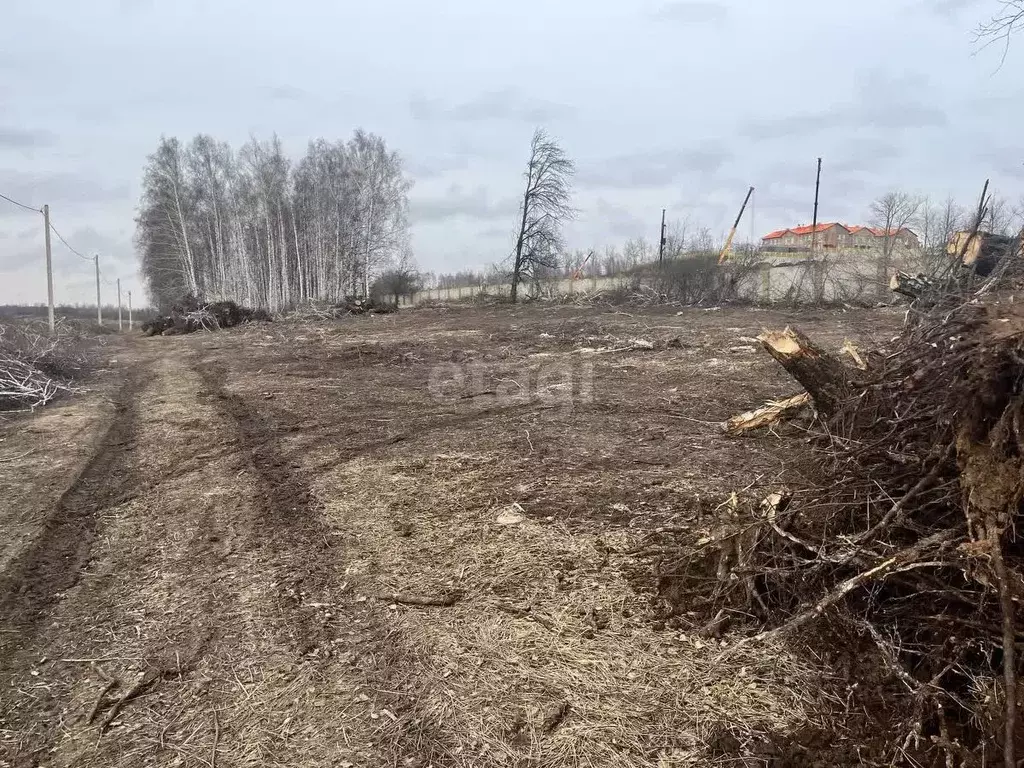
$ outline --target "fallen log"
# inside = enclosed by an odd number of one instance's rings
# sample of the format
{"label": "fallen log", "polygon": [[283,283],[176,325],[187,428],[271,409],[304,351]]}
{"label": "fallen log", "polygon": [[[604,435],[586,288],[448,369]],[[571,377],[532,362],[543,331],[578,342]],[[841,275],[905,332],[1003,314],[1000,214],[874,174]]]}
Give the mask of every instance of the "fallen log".
{"label": "fallen log", "polygon": [[757,337],[766,350],[802,385],[813,401],[818,412],[827,417],[835,413],[841,403],[850,392],[850,370],[837,359],[817,346],[799,330],[788,327],[782,331],[766,331]]}
{"label": "fallen log", "polygon": [[726,424],[726,432],[731,435],[735,435],[772,424],[801,410],[811,402],[811,397],[806,391],[780,400],[770,401],[760,408],[740,414],[729,419]]}

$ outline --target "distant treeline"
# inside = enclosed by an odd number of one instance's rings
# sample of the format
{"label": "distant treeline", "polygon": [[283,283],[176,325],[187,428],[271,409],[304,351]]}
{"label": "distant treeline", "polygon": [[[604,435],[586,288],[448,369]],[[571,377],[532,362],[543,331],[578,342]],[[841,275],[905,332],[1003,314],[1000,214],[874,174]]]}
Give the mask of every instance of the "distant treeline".
{"label": "distant treeline", "polygon": [[286,156],[276,135],[268,141],[251,140],[238,150],[205,134],[184,145],[175,138],[163,138],[144,169],[142,198],[137,222],[137,243],[150,296],[162,308],[189,294],[212,300],[231,299],[249,306],[278,310],[311,299],[336,301],[348,295],[367,295],[374,278],[390,264],[408,256],[407,193],[409,186],[399,155],[388,150],[383,138],[358,130],[348,142],[311,141],[304,156],[296,162]]}
{"label": "distant treeline", "polygon": [[[0,306],[0,319],[35,318],[47,318],[48,312],[46,304],[20,305],[7,304]],[[64,317],[79,320],[95,321],[97,312],[95,305],[56,305],[55,310],[55,317]],[[132,316],[134,320],[144,320],[155,315],[153,308],[145,307],[143,308],[133,308]],[[105,324],[112,320],[116,322],[117,314],[117,306],[104,306],[102,311]],[[126,322],[128,318],[127,307],[122,307],[122,317]]]}

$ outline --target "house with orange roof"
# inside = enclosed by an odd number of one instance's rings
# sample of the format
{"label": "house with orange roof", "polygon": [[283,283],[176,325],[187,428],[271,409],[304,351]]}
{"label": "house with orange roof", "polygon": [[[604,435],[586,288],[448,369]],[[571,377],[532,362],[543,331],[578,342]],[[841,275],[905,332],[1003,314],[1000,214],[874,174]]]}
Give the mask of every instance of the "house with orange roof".
{"label": "house with orange roof", "polygon": [[769,233],[762,238],[762,247],[769,252],[793,253],[810,252],[813,239],[815,248],[820,251],[879,250],[886,244],[885,239],[890,238],[895,241],[896,246],[907,249],[915,249],[921,247],[917,235],[908,228],[887,231],[880,228],[856,225],[848,225],[837,222],[818,223],[816,227],[809,225],[779,230]]}

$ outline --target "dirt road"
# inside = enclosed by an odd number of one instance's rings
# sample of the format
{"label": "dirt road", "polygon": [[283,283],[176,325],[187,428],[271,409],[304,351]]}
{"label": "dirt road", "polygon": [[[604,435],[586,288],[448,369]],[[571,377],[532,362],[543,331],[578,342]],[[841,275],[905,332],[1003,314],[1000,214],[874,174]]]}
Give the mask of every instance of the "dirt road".
{"label": "dirt road", "polygon": [[[779,457],[721,437],[716,422],[791,386],[749,344],[750,334],[785,317],[749,313],[634,316],[568,308],[546,312],[422,312],[336,324],[256,326],[217,334],[118,341],[91,391],[0,429],[0,766],[142,766],[700,765],[729,751],[728,734],[806,732],[825,708],[816,679],[783,650],[740,653],[725,666],[716,661],[720,650],[663,618],[645,537],[656,526],[696,524],[727,492],[779,471]],[[838,313],[804,323],[827,341],[885,332],[894,318]]]}

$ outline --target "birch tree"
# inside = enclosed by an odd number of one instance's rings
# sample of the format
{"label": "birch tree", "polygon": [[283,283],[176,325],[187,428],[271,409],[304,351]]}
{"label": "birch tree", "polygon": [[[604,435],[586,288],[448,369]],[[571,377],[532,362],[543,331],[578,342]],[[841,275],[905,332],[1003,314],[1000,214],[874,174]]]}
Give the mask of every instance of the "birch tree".
{"label": "birch tree", "polygon": [[520,208],[514,254],[510,298],[513,303],[517,301],[520,284],[525,280],[534,279],[539,271],[555,269],[558,263],[557,256],[563,247],[562,224],[576,215],[570,204],[572,179],[575,172],[575,165],[557,142],[549,137],[543,129],[537,129],[532,137],[530,155],[524,175],[525,187]]}
{"label": "birch tree", "polygon": [[408,246],[407,197],[409,186],[399,155],[389,150],[383,138],[358,130],[349,142],[314,140],[298,163],[292,163],[277,135],[265,141],[253,138],[237,151],[207,135],[198,135],[185,147],[176,139],[163,139],[145,166],[136,235],[144,272],[154,301],[165,307],[190,293],[212,300],[229,298],[278,310],[308,300],[339,300],[348,293],[366,295],[375,276],[402,256]]}
{"label": "birch tree", "polygon": [[156,152],[149,157],[143,180],[139,246],[142,254],[142,266],[151,283],[158,291],[171,291],[181,293],[196,293],[201,289],[201,283],[192,246],[194,234],[192,230],[192,197],[187,186],[181,146],[177,139],[161,138]]}

